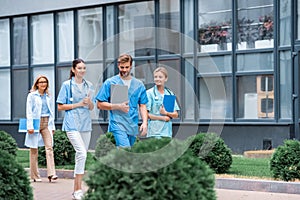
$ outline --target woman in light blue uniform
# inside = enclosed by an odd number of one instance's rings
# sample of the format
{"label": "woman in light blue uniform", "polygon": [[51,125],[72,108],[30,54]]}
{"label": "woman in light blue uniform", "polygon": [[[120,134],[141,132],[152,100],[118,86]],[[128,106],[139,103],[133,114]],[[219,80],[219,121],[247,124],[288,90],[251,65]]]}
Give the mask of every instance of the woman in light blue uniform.
{"label": "woman in light blue uniform", "polygon": [[83,197],[82,184],[82,180],[84,173],[85,169],[85,165],[87,154],[88,149],[91,136],[92,126],[91,120],[90,111],[94,109],[94,88],[91,82],[84,79],[84,75],[86,74],[86,68],[85,64],[83,60],[79,58],[72,61],[72,67],[70,71],[70,79],[64,82],[62,85],[57,99],[58,109],[60,111],[64,110],[65,114],[63,122],[62,130],[66,132],[68,137],[76,152],[75,158],[74,181],[74,186],[73,199],[80,199]]}
{"label": "woman in light blue uniform", "polygon": [[[25,139],[25,146],[30,147],[30,176],[32,181],[37,182],[42,182],[40,175],[38,171],[38,147],[45,146],[46,159],[47,165],[47,173],[49,181],[50,182],[57,179],[55,168],[53,148],[53,135],[55,130],[54,117],[54,107],[52,99],[48,92],[49,84],[48,77],[40,75],[35,80],[30,92],[27,97],[26,109],[27,127],[27,131]],[[34,131],[33,123],[33,119],[40,119],[39,133]]]}
{"label": "woman in light blue uniform", "polygon": [[171,119],[179,117],[178,116],[179,107],[175,99],[174,110],[170,112],[167,112],[164,107],[163,104],[164,95],[174,95],[174,93],[169,89],[165,87],[165,83],[168,78],[168,73],[165,67],[158,67],[153,71],[155,86],[147,90],[148,104],[147,102],[148,118],[148,126],[147,137],[153,137],[157,138],[166,137],[172,137],[172,123]]}

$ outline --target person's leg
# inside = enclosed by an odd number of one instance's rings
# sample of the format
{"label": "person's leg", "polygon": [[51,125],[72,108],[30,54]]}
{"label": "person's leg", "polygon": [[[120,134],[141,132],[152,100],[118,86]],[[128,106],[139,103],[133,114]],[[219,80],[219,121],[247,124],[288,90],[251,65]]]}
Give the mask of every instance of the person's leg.
{"label": "person's leg", "polygon": [[114,138],[116,142],[116,146],[119,147],[131,147],[129,139],[127,133],[122,131],[115,131],[113,132],[112,132],[114,136]]}
{"label": "person's leg", "polygon": [[40,131],[45,145],[45,149],[47,166],[47,174],[49,181],[57,179],[55,168],[54,155],[53,149],[52,145],[53,147],[52,141],[53,143],[52,133],[49,131],[48,126],[48,118],[41,118],[41,120]]}
{"label": "person's leg", "polygon": [[30,148],[30,175],[31,179],[35,180],[40,179],[40,175],[38,169],[38,149],[36,148]]}
{"label": "person's leg", "polygon": [[67,137],[68,135],[69,140],[73,146],[76,152],[75,156],[75,160],[74,177],[75,177],[74,182],[74,192],[81,190],[82,186],[82,177],[84,173],[85,164],[87,155],[87,153],[84,142],[83,141],[79,132],[77,131],[73,131],[71,132],[67,132]]}
{"label": "person's leg", "polygon": [[128,139],[131,147],[132,146],[133,146],[136,140],[136,137],[134,136],[128,135]]}
{"label": "person's leg", "polygon": [[80,132],[82,139],[85,145],[86,150],[88,150],[89,145],[91,137],[91,132]]}

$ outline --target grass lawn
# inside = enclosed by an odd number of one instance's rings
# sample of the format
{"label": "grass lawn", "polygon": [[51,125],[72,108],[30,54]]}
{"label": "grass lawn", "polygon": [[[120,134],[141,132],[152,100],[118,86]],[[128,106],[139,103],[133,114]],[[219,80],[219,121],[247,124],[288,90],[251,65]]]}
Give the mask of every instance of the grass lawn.
{"label": "grass lawn", "polygon": [[[247,158],[243,156],[239,155],[233,155],[233,162],[229,171],[227,174],[222,174],[217,176],[221,176],[246,177],[248,178],[253,177],[272,179],[271,173],[269,169],[269,163],[270,159],[262,158]],[[25,168],[29,168],[29,151],[28,149],[22,150],[24,149],[19,149],[17,152],[17,161]],[[89,152],[88,151],[88,156],[86,164],[86,168],[87,170],[92,166],[95,161],[93,158],[93,153]],[[56,166],[56,169],[74,169],[74,165],[65,165],[63,166]],[[42,167],[46,167],[44,166],[39,166]]]}
{"label": "grass lawn", "polygon": [[229,171],[226,175],[230,176],[239,177],[255,177],[271,179],[272,177],[269,166],[270,159],[268,158],[249,158],[239,155],[233,155],[233,161],[231,167]]}

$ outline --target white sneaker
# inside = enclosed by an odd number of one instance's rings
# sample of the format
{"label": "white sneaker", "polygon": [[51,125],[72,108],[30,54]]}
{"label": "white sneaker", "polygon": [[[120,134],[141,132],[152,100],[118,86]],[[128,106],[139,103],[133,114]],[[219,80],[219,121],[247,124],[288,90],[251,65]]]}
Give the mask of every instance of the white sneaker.
{"label": "white sneaker", "polygon": [[83,191],[82,190],[78,190],[76,191],[72,194],[73,200],[81,200],[83,197]]}

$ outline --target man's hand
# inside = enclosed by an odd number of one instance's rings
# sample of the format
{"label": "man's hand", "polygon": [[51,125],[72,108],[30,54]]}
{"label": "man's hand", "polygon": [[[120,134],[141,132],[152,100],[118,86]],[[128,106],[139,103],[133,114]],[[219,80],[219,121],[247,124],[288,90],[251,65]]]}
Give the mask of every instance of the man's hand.
{"label": "man's hand", "polygon": [[124,102],[124,103],[119,104],[119,110],[124,111],[122,112],[128,113],[129,111],[129,107],[128,102]]}
{"label": "man's hand", "polygon": [[141,136],[145,136],[147,133],[147,122],[144,123],[144,121],[141,125],[139,131],[140,129],[140,134]]}

